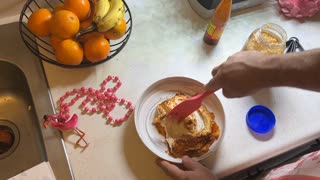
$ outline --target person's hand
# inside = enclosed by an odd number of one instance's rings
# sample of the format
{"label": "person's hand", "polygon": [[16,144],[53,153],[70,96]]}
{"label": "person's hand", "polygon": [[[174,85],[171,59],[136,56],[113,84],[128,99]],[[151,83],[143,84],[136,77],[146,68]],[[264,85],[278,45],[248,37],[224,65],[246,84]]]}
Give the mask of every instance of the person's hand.
{"label": "person's hand", "polygon": [[254,51],[241,51],[229,57],[227,61],[216,67],[212,71],[212,75],[213,77],[210,81],[206,86],[206,89],[215,91],[221,88],[223,92],[224,96],[231,98],[236,97],[240,97],[248,95],[262,88],[269,86],[272,80],[270,74],[274,65],[270,59],[271,55],[267,55]]}
{"label": "person's hand", "polygon": [[208,169],[198,162],[187,156],[183,156],[185,157],[182,157],[182,164],[184,168],[185,169],[182,169],[177,166],[159,158],[158,160],[157,158],[157,163],[166,174],[176,180],[217,180],[217,179]]}

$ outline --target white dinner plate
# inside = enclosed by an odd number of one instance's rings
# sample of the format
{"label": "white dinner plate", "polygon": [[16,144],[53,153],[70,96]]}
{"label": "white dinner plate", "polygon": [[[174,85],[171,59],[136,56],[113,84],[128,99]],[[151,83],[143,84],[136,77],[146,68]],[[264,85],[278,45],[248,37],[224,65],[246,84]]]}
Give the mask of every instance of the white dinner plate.
{"label": "white dinner plate", "polygon": [[[201,92],[204,92],[204,85],[197,81],[189,78],[183,77],[170,77],[158,81],[154,83],[146,89],[139,99],[136,105],[134,114],[135,118],[135,126],[138,134],[141,139],[147,148],[151,150],[155,154],[161,158],[169,161],[177,163],[181,163],[181,158],[175,158],[169,155],[166,151],[168,151],[168,147],[166,143],[165,138],[160,134],[152,123],[155,116],[156,110],[157,105],[163,101],[168,99],[174,96],[178,92],[182,92],[191,96],[192,96]],[[215,94],[212,94],[205,98],[202,105],[205,105],[209,111],[214,113],[216,121],[221,131],[220,136],[210,147],[209,151],[202,156],[193,158],[196,160],[200,160],[205,158],[217,148],[223,136],[225,124],[225,117],[223,109],[221,103]]]}

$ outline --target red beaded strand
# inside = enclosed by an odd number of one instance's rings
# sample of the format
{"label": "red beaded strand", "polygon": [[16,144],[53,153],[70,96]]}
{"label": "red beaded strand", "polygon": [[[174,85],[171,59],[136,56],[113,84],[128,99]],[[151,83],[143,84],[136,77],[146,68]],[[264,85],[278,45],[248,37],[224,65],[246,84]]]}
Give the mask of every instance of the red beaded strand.
{"label": "red beaded strand", "polygon": [[[123,98],[118,98],[114,93],[121,87],[122,83],[118,76],[107,76],[107,78],[102,82],[99,90],[96,90],[90,87],[88,88],[82,87],[78,89],[75,88],[71,91],[67,91],[64,95],[59,98],[59,111],[58,116],[62,121],[69,119],[70,115],[70,107],[76,103],[80,98],[86,98],[80,103],[80,108],[83,113],[91,114],[96,113],[103,113],[107,120],[113,123],[121,123],[125,121],[129,118],[132,113],[134,109],[132,102],[128,101]],[[110,113],[116,106],[116,105],[120,106],[124,106],[124,108],[128,110],[122,118],[115,118],[110,115]],[[111,80],[115,85],[107,89],[106,86]],[[72,96],[74,97],[67,104],[63,101]],[[92,108],[90,108],[86,105],[91,102]]]}

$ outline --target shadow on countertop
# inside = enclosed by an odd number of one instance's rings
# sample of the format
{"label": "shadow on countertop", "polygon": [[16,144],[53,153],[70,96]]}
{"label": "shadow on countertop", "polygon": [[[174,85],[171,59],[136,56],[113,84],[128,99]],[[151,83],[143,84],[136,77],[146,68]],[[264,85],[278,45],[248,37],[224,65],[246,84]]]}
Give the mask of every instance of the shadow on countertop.
{"label": "shadow on countertop", "polygon": [[266,106],[271,109],[273,109],[276,102],[275,96],[271,88],[265,88],[256,92],[250,96],[256,104],[260,104]]}
{"label": "shadow on countertop", "polygon": [[[155,161],[158,157],[152,153],[143,143],[140,139],[136,131],[133,116],[128,120],[128,124],[125,130],[123,143],[123,150],[129,166],[133,174],[135,174],[136,178],[140,180],[160,180],[171,179],[156,165]],[[215,152],[211,154],[206,158],[199,162],[208,168],[211,169],[214,167],[214,160],[217,154],[215,150]]]}
{"label": "shadow on countertop", "polygon": [[135,174],[136,178],[140,180],[160,180],[171,179],[165,175],[160,168],[156,165],[155,161],[157,157],[146,147],[140,139],[136,131],[134,123],[134,119],[132,115],[131,117],[128,121],[123,138],[124,138],[123,150],[125,157],[127,160],[129,166],[132,171],[133,174]]}
{"label": "shadow on countertop", "polygon": [[45,69],[45,72],[46,76],[50,82],[49,81],[50,88],[62,86],[67,86],[71,84],[76,84],[83,81],[96,71],[96,67],[95,66],[91,67],[81,68],[65,68],[54,65],[43,61],[43,65]]}

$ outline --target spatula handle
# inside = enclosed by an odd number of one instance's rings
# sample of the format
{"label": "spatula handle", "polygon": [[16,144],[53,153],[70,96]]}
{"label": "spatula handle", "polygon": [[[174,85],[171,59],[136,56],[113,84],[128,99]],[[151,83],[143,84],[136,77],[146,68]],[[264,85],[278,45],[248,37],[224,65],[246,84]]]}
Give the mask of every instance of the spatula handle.
{"label": "spatula handle", "polygon": [[198,95],[201,97],[199,97],[201,100],[208,96],[209,95],[213,93],[213,91],[207,91],[201,94]]}

